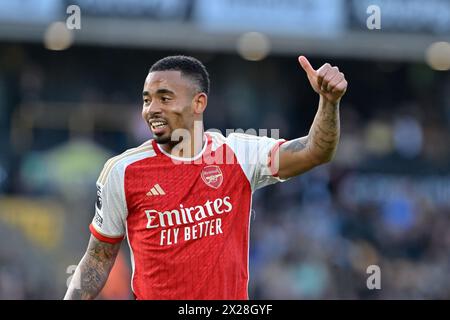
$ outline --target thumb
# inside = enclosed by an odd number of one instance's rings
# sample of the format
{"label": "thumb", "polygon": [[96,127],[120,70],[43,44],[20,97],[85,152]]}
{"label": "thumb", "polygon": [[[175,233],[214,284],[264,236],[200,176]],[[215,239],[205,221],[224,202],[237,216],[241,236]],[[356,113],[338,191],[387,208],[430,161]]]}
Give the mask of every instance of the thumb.
{"label": "thumb", "polygon": [[307,74],[309,76],[315,76],[316,71],[314,69],[311,65],[310,63],[305,56],[299,56],[298,60],[300,64]]}

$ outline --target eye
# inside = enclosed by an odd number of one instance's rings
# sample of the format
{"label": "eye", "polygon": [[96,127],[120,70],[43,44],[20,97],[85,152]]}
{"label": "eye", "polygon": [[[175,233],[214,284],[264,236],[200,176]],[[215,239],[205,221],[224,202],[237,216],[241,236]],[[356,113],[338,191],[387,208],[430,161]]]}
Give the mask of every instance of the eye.
{"label": "eye", "polygon": [[148,98],[144,98],[143,101],[145,105],[148,105],[150,103],[150,99]]}
{"label": "eye", "polygon": [[164,96],[162,98],[161,96],[161,101],[164,102],[169,102],[171,100],[170,97]]}

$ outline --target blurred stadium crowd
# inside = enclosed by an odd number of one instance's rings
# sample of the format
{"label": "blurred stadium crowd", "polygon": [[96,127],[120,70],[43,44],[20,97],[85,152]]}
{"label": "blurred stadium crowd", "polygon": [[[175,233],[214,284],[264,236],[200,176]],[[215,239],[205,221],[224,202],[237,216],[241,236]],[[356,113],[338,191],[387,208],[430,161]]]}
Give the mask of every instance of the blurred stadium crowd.
{"label": "blurred stadium crowd", "polygon": [[[333,162],[287,182],[267,187],[255,193],[252,216],[250,259],[250,298],[255,299],[381,299],[450,298],[449,258],[450,244],[450,74],[433,71],[423,63],[385,62],[312,58],[312,64],[317,67],[326,62],[337,64],[349,80],[349,89],[341,104],[341,139],[338,152]],[[64,295],[67,280],[86,248],[96,195],[95,182],[106,159],[152,137],[140,117],[142,84],[150,65],[160,57],[177,52],[89,47],[77,47],[63,52],[49,52],[38,45],[5,44],[0,44],[0,299],[59,299]],[[288,139],[306,135],[316,110],[318,100],[294,57],[270,57],[257,63],[245,61],[236,55],[199,52],[183,52],[197,57],[205,63],[211,75],[212,88],[205,120],[206,128],[227,129],[280,129],[281,137]],[[130,299],[128,249],[124,241],[123,252],[102,298]],[[381,290],[369,290],[366,285],[368,265],[379,265],[381,272]]]}

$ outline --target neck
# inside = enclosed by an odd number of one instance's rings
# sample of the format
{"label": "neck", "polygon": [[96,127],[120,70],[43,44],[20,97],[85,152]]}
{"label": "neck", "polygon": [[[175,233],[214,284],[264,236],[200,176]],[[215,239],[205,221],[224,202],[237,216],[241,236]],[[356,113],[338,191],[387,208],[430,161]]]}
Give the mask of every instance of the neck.
{"label": "neck", "polygon": [[204,140],[204,129],[201,124],[199,128],[195,127],[186,132],[186,134],[180,135],[180,139],[179,142],[175,142],[163,144],[162,143],[161,147],[165,152],[177,157],[188,158],[192,158],[200,154],[207,139]]}

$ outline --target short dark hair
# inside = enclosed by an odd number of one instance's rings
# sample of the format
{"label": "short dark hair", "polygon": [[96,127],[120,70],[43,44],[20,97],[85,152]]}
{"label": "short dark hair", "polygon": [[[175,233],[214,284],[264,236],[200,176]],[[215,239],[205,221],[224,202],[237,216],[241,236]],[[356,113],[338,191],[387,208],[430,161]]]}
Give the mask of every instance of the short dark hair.
{"label": "short dark hair", "polygon": [[190,78],[198,84],[200,92],[209,93],[210,85],[209,75],[204,65],[197,59],[193,57],[189,56],[179,55],[173,56],[168,56],[158,61],[151,66],[149,73],[157,71],[180,71],[182,75]]}

